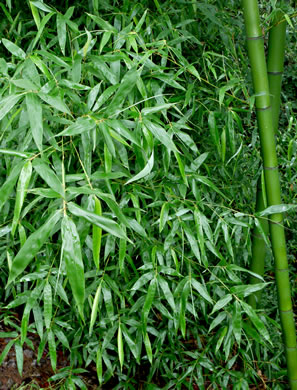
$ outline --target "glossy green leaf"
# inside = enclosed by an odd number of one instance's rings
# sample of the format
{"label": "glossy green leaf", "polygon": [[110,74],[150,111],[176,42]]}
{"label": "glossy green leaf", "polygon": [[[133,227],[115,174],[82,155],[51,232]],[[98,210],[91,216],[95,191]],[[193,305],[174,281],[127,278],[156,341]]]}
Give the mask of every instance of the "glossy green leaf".
{"label": "glossy green leaf", "polygon": [[241,305],[243,309],[250,319],[257,330],[264,339],[268,341],[272,344],[269,334],[266,327],[263,322],[256,313],[254,309],[249,305],[246,303],[242,301],[241,304]]}
{"label": "glossy green leaf", "polygon": [[14,345],[15,347],[16,360],[17,364],[18,371],[20,375],[21,376],[22,376],[23,368],[24,357],[23,350],[22,346],[19,340],[17,340]]}
{"label": "glossy green leaf", "polygon": [[62,183],[57,176],[49,166],[44,162],[40,159],[38,158],[34,160],[33,161],[33,166],[36,171],[41,177],[48,185],[51,189],[58,193],[63,197],[65,196],[63,187]]}
{"label": "glossy green leaf", "polygon": [[11,171],[8,177],[0,189],[0,212],[5,203],[11,195],[13,191],[14,186],[18,178],[20,172],[24,164],[23,160],[15,165],[14,166]]}
{"label": "glossy green leaf", "polygon": [[24,60],[26,57],[26,53],[18,46],[12,42],[4,38],[2,38],[2,42],[3,44],[9,52],[10,52],[16,57]]}
{"label": "glossy green leaf", "polygon": [[65,18],[61,13],[57,13],[57,17],[56,21],[57,27],[58,39],[61,50],[64,56],[65,54],[66,36],[66,23]]}
{"label": "glossy green leaf", "polygon": [[12,109],[19,101],[23,96],[23,92],[22,94],[9,95],[9,96],[3,99],[2,100],[0,103],[0,120],[2,120],[8,112],[9,113]]}
{"label": "glossy green leaf", "polygon": [[[99,269],[100,257],[101,242],[102,236],[102,229],[96,225],[94,223],[93,226],[93,238],[92,236],[93,244],[93,259],[97,269]],[[101,204],[100,200],[96,197],[95,198],[95,206],[94,213],[99,216],[102,216],[102,211]]]}
{"label": "glossy green leaf", "polygon": [[126,185],[138,180],[139,180],[147,176],[151,171],[153,167],[154,163],[154,152],[153,152],[147,163],[143,169],[136,175],[130,179],[125,183]]}
{"label": "glossy green leaf", "polygon": [[211,303],[212,305],[213,301],[208,292],[205,286],[196,280],[197,279],[191,278],[191,284],[194,289],[206,300],[210,303]]}
{"label": "glossy green leaf", "polygon": [[122,371],[124,360],[124,355],[123,340],[121,326],[121,324],[119,324],[118,330],[117,341],[118,349],[118,353],[121,370]]}
{"label": "glossy green leaf", "polygon": [[48,342],[49,352],[51,364],[52,367],[54,372],[56,371],[57,359],[57,353],[55,340],[55,336],[52,330],[49,330],[48,335]]}
{"label": "glossy green leaf", "polygon": [[67,128],[57,135],[58,136],[71,136],[79,134],[81,134],[86,131],[92,130],[95,126],[96,125],[95,121],[91,118],[85,117],[80,117],[78,118],[77,118],[76,122],[67,127]]}
{"label": "glossy green leaf", "polygon": [[43,130],[42,107],[40,99],[38,98],[36,94],[31,92],[26,95],[26,102],[27,110],[30,122],[31,129],[34,141],[39,151],[42,151],[43,131]]}
{"label": "glossy green leaf", "polygon": [[93,329],[97,316],[99,302],[101,291],[102,283],[101,281],[96,291],[92,307],[90,323],[89,330],[89,336],[91,336]]}
{"label": "glossy green leaf", "polygon": [[76,226],[72,220],[66,215],[63,219],[61,227],[62,237],[62,250],[63,256],[66,266],[66,270],[69,281],[73,295],[75,301],[78,308],[79,314],[84,321],[84,308],[85,290],[85,286],[84,265],[82,259],[80,240],[77,230]]}
{"label": "glossy green leaf", "polygon": [[224,296],[224,297],[217,301],[212,310],[211,314],[212,314],[226,306],[232,299],[232,295],[230,294],[228,294]]}
{"label": "glossy green leaf", "polygon": [[178,152],[178,151],[175,145],[168,134],[164,129],[164,128],[157,124],[152,122],[146,118],[144,116],[143,121],[143,122],[145,126],[153,135],[156,138],[169,150],[173,151]]}
{"label": "glossy green leaf", "polygon": [[50,329],[52,318],[52,289],[50,284],[48,283],[46,283],[43,294],[44,306],[44,320],[46,328],[46,329]]}
{"label": "glossy green leaf", "polygon": [[32,165],[30,161],[26,162],[21,171],[17,187],[16,199],[15,203],[14,214],[12,224],[11,233],[13,237],[18,223],[19,221],[20,214],[25,198],[27,194],[27,190],[30,182],[32,171]]}
{"label": "glossy green leaf", "polygon": [[72,202],[69,202],[67,206],[69,210],[72,214],[76,216],[81,217],[101,228],[111,234],[116,236],[117,237],[126,239],[130,241],[126,236],[125,234],[118,224],[112,220],[102,216],[100,216],[96,214],[83,209]]}
{"label": "glossy green leaf", "polygon": [[52,96],[48,94],[42,92],[38,92],[38,96],[45,102],[49,105],[62,112],[62,113],[66,113],[70,115],[71,117],[71,111],[70,113],[69,109],[61,98],[57,96]]}
{"label": "glossy green leaf", "polygon": [[153,278],[150,282],[147,293],[142,311],[142,327],[144,335],[146,332],[147,322],[148,320],[148,316],[152,306],[155,295],[157,282],[156,283],[156,278]]}
{"label": "glossy green leaf", "polygon": [[7,284],[9,284],[15,280],[24,270],[27,266],[37,254],[51,234],[52,231],[59,220],[62,216],[60,210],[58,210],[48,218],[46,222],[33,233],[30,235],[13,260]]}

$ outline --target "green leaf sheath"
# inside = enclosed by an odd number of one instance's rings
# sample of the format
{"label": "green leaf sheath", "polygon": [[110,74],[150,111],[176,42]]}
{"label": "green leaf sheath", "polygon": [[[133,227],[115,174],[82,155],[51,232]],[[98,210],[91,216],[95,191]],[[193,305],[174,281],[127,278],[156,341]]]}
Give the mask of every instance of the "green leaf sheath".
{"label": "green leaf sheath", "polygon": [[75,223],[67,215],[63,217],[61,229],[62,235],[62,245],[63,257],[65,261],[66,265],[66,270],[67,274],[70,284],[72,292],[80,314],[81,318],[84,319],[83,309],[85,294],[85,286],[84,267],[82,259],[80,240],[76,227]]}
{"label": "green leaf sheath", "polygon": [[[281,193],[278,169],[272,112],[270,101],[269,88],[265,58],[264,43],[260,23],[258,4],[256,0],[242,0],[247,39],[248,53],[250,61],[253,81],[254,90],[256,97],[257,116],[264,169],[265,182],[268,206],[281,204]],[[285,237],[282,213],[271,214],[269,223],[273,254],[275,261],[275,270],[280,314],[287,360],[288,373],[291,389],[297,389],[297,356],[296,333],[292,307],[288,266]]]}

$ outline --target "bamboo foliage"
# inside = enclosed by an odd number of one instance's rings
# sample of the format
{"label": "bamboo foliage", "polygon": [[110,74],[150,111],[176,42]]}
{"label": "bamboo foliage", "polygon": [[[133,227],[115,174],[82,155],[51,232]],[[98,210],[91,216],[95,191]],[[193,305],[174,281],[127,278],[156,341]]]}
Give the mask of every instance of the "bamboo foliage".
{"label": "bamboo foliage", "polygon": [[[260,26],[260,19],[257,0],[242,0],[247,40],[248,53],[250,62],[254,89],[256,97],[257,120],[259,129],[264,171],[265,182],[268,206],[281,204],[281,193],[275,142],[273,117],[270,96],[265,56],[263,35]],[[276,213],[271,215],[269,224],[273,254],[275,261],[275,271],[278,295],[279,309],[286,353],[289,380],[291,389],[297,389],[297,356],[296,333],[293,315],[291,297],[288,264],[286,252],[286,246],[284,229],[283,224],[283,217],[281,213]]]}

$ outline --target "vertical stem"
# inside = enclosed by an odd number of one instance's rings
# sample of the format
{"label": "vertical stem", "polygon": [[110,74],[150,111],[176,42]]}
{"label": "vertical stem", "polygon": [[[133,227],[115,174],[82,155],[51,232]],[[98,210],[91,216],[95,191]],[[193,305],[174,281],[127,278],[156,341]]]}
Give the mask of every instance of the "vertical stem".
{"label": "vertical stem", "polygon": [[[277,134],[281,99],[280,99],[282,76],[284,64],[286,29],[286,23],[283,18],[283,14],[279,9],[272,21],[272,26],[269,33],[267,66],[270,96],[274,129]],[[266,245],[264,240],[260,233],[259,229],[256,226],[253,230],[251,271],[263,276],[266,253]],[[264,199],[260,197],[262,193],[261,176],[258,181],[256,200],[256,212],[262,211],[264,208]],[[255,309],[261,298],[261,290],[255,293],[250,295],[247,302]],[[265,234],[268,234],[269,228],[267,219],[260,218],[260,223]],[[260,282],[257,278],[251,276],[250,283],[252,284]]]}
{"label": "vertical stem", "polygon": [[[247,40],[248,52],[251,68],[254,89],[256,97],[256,102],[257,116],[263,162],[267,201],[268,206],[281,204],[281,193],[274,130],[272,110],[271,106],[268,80],[265,57],[264,42],[260,25],[260,18],[257,0],[242,0]],[[288,265],[286,250],[285,234],[283,224],[283,217],[281,213],[276,213],[271,215],[269,224],[272,247],[275,263],[275,269],[279,308],[287,361],[288,374],[291,390],[297,390],[297,354],[296,333],[292,307]]]}

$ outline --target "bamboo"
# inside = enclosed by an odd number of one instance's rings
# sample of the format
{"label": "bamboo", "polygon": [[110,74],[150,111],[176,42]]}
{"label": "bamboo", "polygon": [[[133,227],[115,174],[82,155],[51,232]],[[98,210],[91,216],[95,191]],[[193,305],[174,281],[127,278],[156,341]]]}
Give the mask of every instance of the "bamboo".
{"label": "bamboo", "polygon": [[[270,99],[268,79],[265,58],[264,41],[260,25],[260,18],[257,0],[242,0],[247,40],[248,52],[251,68],[254,90],[256,97],[257,118],[259,131],[264,170],[265,183],[268,206],[281,204],[281,194],[274,131],[272,109],[270,103]],[[287,364],[289,381],[291,390],[297,390],[297,354],[296,333],[292,307],[288,265],[286,250],[285,236],[283,224],[283,217],[281,213],[276,213],[271,215],[269,224],[272,247],[275,263],[275,269],[279,308],[281,322],[286,353]]]}
{"label": "bamboo", "polygon": [[[265,241],[258,227],[255,226],[252,233],[252,254],[251,265],[250,267],[251,271],[261,276],[265,275],[264,274],[264,270],[265,260],[267,250]],[[264,198],[265,194],[263,194],[262,188],[262,184],[261,175],[258,180],[257,186],[256,205],[255,211],[258,212],[264,210],[265,206]],[[256,308],[260,301],[261,297],[261,290],[249,295],[248,300],[248,304],[254,308]],[[269,227],[268,222],[266,218],[259,218],[259,222],[265,235],[268,235],[269,231]],[[254,284],[259,283],[259,279],[253,276],[251,276],[249,282],[250,284]]]}
{"label": "bamboo", "polygon": [[[281,87],[284,64],[285,49],[286,23],[282,11],[278,10],[272,22],[272,26],[269,33],[267,66],[270,96],[274,130],[276,134],[278,128],[279,117],[281,98]],[[266,253],[266,244],[258,228],[254,227],[252,235],[252,250],[251,271],[260,275],[263,276]],[[258,181],[256,200],[256,212],[262,211],[265,204],[262,191],[261,176]],[[259,304],[261,296],[261,290],[255,293],[250,295],[247,302],[254,308]],[[260,218],[259,221],[264,232],[267,236],[269,230],[268,221],[264,218]],[[250,279],[250,284],[254,284],[259,282],[259,279],[252,277]]]}

